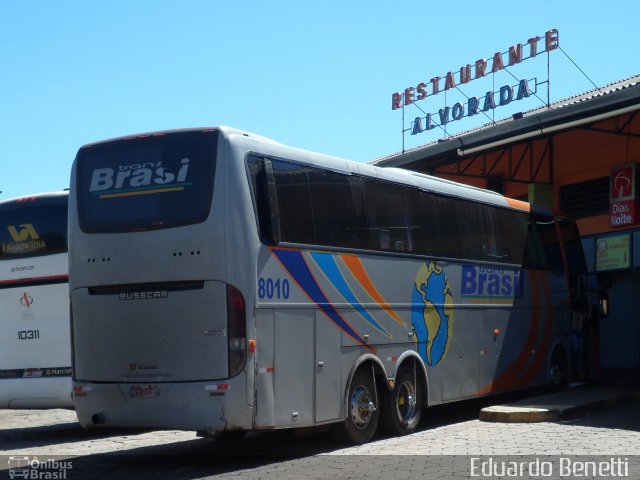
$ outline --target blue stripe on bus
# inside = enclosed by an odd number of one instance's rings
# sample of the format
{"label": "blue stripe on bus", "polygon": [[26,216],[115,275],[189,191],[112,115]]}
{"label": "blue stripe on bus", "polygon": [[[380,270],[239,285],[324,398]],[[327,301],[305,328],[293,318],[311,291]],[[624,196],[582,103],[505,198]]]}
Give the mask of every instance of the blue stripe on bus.
{"label": "blue stripe on bus", "polygon": [[390,335],[371,315],[356,298],[353,292],[345,280],[336,263],[333,255],[325,253],[314,252],[310,254],[333,285],[350,305],[355,308],[365,320],[377,329],[390,338]]}
{"label": "blue stripe on bus", "polygon": [[301,252],[292,250],[273,249],[273,252],[292,277],[300,286],[307,295],[322,311],[327,317],[346,333],[360,344],[367,345],[364,340],[348,323],[330,303],[318,284],[305,261]]}

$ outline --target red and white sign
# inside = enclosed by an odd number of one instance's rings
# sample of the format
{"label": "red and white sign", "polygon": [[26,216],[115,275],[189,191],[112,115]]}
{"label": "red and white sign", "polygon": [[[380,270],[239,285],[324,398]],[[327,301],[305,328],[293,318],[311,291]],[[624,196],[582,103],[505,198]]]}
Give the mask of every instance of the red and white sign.
{"label": "red and white sign", "polygon": [[631,164],[625,164],[616,166],[612,168],[610,178],[610,228],[616,228],[625,227],[635,225],[638,220],[638,206],[636,198],[636,163]]}

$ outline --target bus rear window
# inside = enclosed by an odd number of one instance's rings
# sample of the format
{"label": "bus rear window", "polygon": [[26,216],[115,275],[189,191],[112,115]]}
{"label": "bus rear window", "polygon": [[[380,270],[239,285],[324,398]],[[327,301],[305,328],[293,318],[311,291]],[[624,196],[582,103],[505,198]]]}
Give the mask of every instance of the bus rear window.
{"label": "bus rear window", "polygon": [[67,204],[65,203],[56,204],[4,207],[0,209],[0,260],[6,260],[67,252]]}
{"label": "bus rear window", "polygon": [[189,131],[136,137],[129,139],[112,141],[82,148],[78,154],[76,162],[78,214],[82,230],[87,233],[123,232],[161,229],[203,222],[207,217],[211,207],[216,159],[218,131]]}

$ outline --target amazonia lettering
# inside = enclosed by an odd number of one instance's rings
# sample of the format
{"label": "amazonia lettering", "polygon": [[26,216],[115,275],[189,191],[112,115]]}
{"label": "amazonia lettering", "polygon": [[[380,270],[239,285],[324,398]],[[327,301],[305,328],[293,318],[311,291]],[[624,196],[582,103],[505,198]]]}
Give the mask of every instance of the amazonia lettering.
{"label": "amazonia lettering", "polygon": [[2,254],[16,254],[20,253],[46,249],[46,243],[41,240],[32,241],[15,243],[5,243],[0,246],[0,250]]}

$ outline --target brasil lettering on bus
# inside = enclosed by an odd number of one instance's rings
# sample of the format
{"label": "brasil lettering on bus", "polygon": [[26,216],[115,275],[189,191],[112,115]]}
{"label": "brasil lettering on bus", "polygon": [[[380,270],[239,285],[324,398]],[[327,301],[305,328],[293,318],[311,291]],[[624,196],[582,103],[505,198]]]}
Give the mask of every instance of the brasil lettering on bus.
{"label": "brasil lettering on bus", "polygon": [[524,293],[524,283],[522,277],[522,270],[518,269],[510,269],[487,267],[481,267],[469,265],[462,265],[461,293],[463,297],[472,298],[503,298],[522,297]]}
{"label": "brasil lettering on bus", "polygon": [[116,169],[108,167],[98,168],[93,170],[89,189],[92,192],[100,192],[110,190],[134,189],[148,187],[154,185],[164,186],[172,184],[184,184],[187,177],[190,162],[189,158],[184,158],[180,160],[180,166],[177,172],[172,171],[172,169],[163,165],[162,161],[139,164],[119,165]]}

